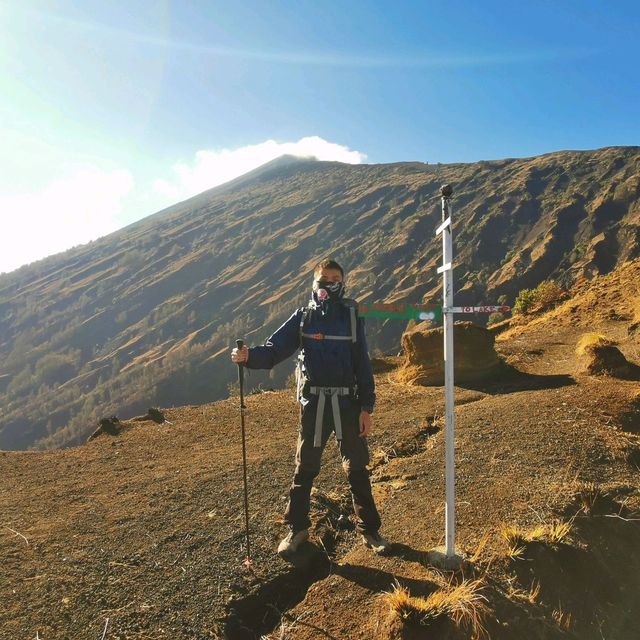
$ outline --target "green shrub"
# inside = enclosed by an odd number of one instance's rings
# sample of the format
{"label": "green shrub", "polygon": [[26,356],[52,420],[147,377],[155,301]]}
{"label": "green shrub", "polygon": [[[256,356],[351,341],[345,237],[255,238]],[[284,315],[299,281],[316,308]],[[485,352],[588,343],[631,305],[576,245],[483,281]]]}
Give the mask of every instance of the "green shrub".
{"label": "green shrub", "polygon": [[495,312],[491,314],[490,314],[488,319],[488,323],[489,327],[491,325],[496,324],[505,320],[505,316],[503,313],[499,312]]}
{"label": "green shrub", "polygon": [[529,313],[533,311],[539,311],[544,310],[554,305],[565,297],[565,292],[555,283],[551,281],[544,281],[538,285],[535,289],[524,289],[519,293],[514,305],[513,313],[516,315]]}
{"label": "green shrub", "polygon": [[551,281],[543,281],[535,290],[536,300],[537,306],[545,309],[559,302],[564,296],[564,291],[555,283]]}
{"label": "green shrub", "polygon": [[534,306],[535,302],[535,290],[531,289],[523,289],[518,295],[515,302],[513,310],[514,315],[526,314]]}
{"label": "green shrub", "polygon": [[31,367],[28,363],[11,381],[8,386],[7,391],[9,397],[27,395],[29,390],[33,388],[37,383],[37,379],[33,376]]}
{"label": "green shrub", "polygon": [[573,250],[573,254],[576,260],[578,260],[582,258],[586,252],[587,248],[588,248],[586,243],[582,242],[576,244]]}
{"label": "green shrub", "polygon": [[71,350],[70,352],[64,353],[50,353],[43,356],[37,363],[35,369],[35,378],[39,384],[43,383],[50,386],[56,383],[62,384],[77,374],[80,357],[80,350]]}
{"label": "green shrub", "polygon": [[501,266],[507,263],[516,255],[517,251],[518,250],[512,249],[511,250],[507,252],[501,262]]}

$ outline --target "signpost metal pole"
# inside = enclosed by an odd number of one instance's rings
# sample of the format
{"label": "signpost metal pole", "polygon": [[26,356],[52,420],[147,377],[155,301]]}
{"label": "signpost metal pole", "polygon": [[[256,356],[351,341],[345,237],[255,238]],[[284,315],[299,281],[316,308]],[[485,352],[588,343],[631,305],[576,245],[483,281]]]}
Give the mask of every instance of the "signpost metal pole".
{"label": "signpost metal pole", "polygon": [[445,520],[445,552],[447,559],[452,560],[456,556],[455,545],[455,425],[454,402],[454,359],[453,270],[452,219],[450,199],[454,192],[450,185],[446,185],[441,188],[442,216],[442,223],[435,234],[442,233],[443,253],[443,263],[437,272],[442,273],[443,281],[444,364],[445,380],[445,481],[446,485]]}
{"label": "signpost metal pole", "polygon": [[511,308],[506,305],[493,305],[453,307],[453,256],[451,198],[454,192],[450,184],[441,187],[442,222],[436,231],[436,236],[442,233],[443,263],[436,271],[442,274],[443,284],[443,305],[396,303],[368,303],[359,305],[359,315],[373,318],[430,320],[434,322],[443,317],[444,339],[445,406],[445,546],[434,549],[427,555],[431,561],[447,568],[455,568],[461,565],[464,556],[456,551],[455,542],[455,438],[454,389],[454,314],[508,312]]}

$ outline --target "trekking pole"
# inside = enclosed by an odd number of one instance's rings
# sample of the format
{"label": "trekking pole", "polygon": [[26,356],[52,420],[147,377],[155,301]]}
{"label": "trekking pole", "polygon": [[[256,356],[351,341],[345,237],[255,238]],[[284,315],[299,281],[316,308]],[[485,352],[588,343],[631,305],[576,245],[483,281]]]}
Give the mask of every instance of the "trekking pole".
{"label": "trekking pole", "polygon": [[[244,503],[246,531],[246,542],[247,556],[243,564],[248,568],[251,567],[252,563],[250,548],[249,523],[248,496],[247,473],[245,433],[245,428],[244,411],[246,407],[244,403],[244,366],[238,362],[238,375],[240,399],[241,430],[242,440],[243,471],[244,485]],[[239,351],[241,350],[244,344],[243,339],[237,339],[236,344]]]}

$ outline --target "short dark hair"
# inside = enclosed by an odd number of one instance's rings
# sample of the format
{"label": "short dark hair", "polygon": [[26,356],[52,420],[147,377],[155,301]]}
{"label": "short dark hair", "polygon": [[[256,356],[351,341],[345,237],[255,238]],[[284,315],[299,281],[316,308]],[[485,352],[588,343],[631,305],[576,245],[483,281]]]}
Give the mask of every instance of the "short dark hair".
{"label": "short dark hair", "polygon": [[333,259],[326,258],[317,263],[313,271],[315,277],[318,273],[324,269],[330,269],[339,270],[344,280],[344,271],[342,267]]}

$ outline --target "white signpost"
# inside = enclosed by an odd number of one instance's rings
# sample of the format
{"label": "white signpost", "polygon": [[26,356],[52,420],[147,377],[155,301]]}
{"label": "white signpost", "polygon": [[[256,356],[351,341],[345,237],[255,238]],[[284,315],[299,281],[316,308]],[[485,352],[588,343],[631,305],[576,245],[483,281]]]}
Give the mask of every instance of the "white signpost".
{"label": "white signpost", "polygon": [[451,200],[454,191],[450,185],[444,185],[441,189],[442,215],[442,223],[436,231],[436,236],[442,233],[443,257],[443,265],[436,270],[443,276],[443,306],[445,397],[445,538],[444,557],[441,549],[436,549],[431,553],[432,560],[452,569],[462,563],[463,555],[455,550],[455,427],[454,396],[454,313],[481,313],[504,312],[511,310],[509,306],[475,306],[453,307],[453,256]]}
{"label": "white signpost", "polygon": [[445,401],[445,553],[447,563],[455,563],[457,556],[455,548],[455,425],[454,402],[454,350],[453,327],[453,273],[452,262],[453,256],[451,208],[450,201],[453,191],[450,185],[446,185],[441,188],[442,216],[442,223],[436,231],[436,235],[442,234],[443,256],[443,264],[437,271],[443,275],[443,311],[444,345]]}
{"label": "white signpost", "polygon": [[[443,284],[443,300],[442,313],[444,332],[445,411],[445,547],[434,549],[428,554],[432,562],[450,568],[457,568],[461,563],[464,556],[456,551],[455,542],[455,433],[454,392],[454,314],[463,313],[479,313],[508,312],[511,307],[504,305],[467,306],[453,306],[453,256],[451,200],[454,191],[449,184],[441,187],[442,222],[436,231],[436,236],[442,233],[443,263],[436,271],[442,274]],[[435,305],[409,304],[402,303],[386,304],[360,304],[360,315],[364,317],[431,320],[436,321],[441,310]]]}

